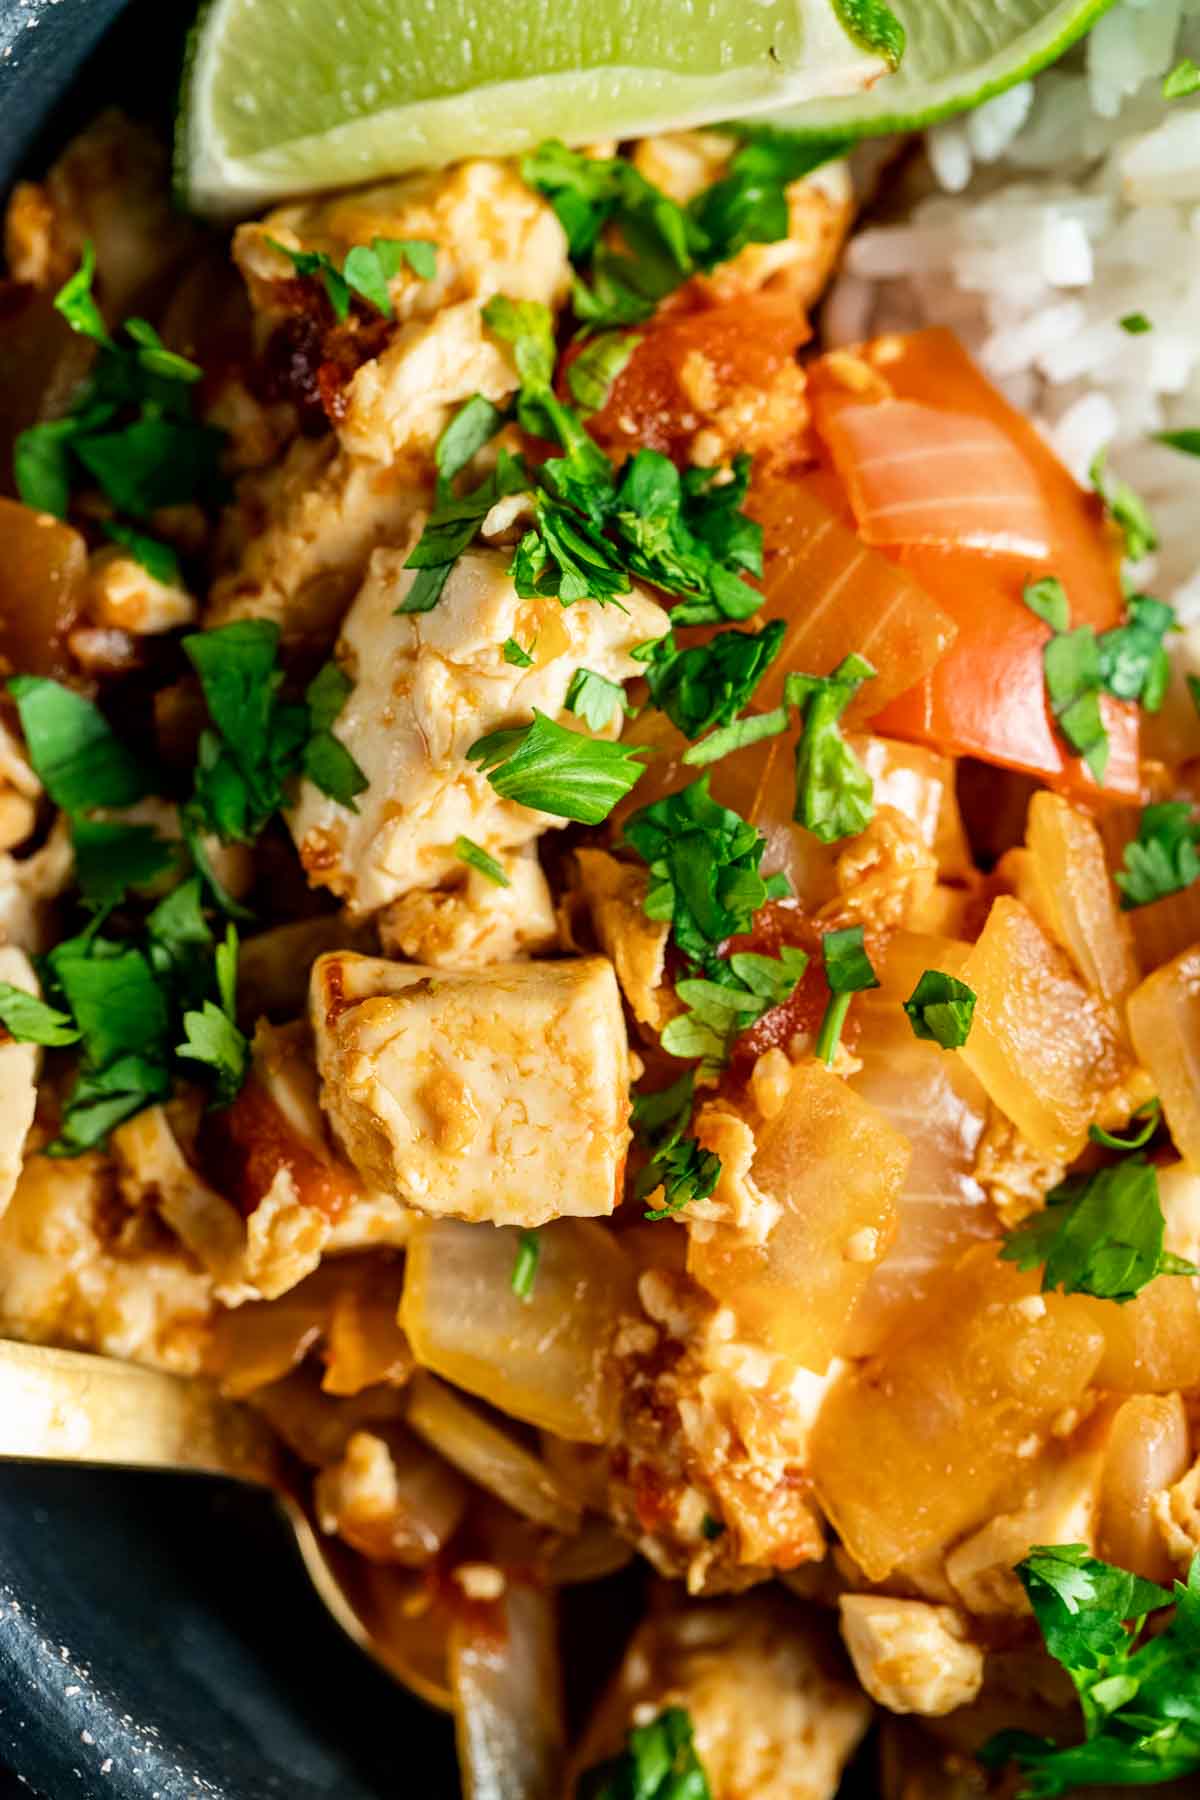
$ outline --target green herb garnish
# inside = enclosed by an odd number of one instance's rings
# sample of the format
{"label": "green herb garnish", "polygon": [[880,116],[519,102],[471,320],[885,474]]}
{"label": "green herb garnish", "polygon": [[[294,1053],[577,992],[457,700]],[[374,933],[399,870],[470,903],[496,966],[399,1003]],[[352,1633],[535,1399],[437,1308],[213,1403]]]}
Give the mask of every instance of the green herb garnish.
{"label": "green herb garnish", "polygon": [[636,1136],[651,1152],[650,1159],[634,1183],[634,1198],[642,1202],[661,1187],[663,1194],[662,1204],[644,1214],[653,1223],[675,1215],[693,1200],[707,1198],[713,1193],[722,1167],[717,1153],[703,1149],[693,1136],[688,1135],[693,1113],[695,1076],[689,1069],[667,1088],[653,1092],[634,1092],[631,1121]]}
{"label": "green herb garnish", "polygon": [[1200,1269],[1163,1249],[1164,1226],[1155,1167],[1137,1155],[1093,1173],[1072,1175],[1047,1194],[1045,1207],[1011,1233],[1000,1255],[1025,1271],[1043,1265],[1042,1292],[1060,1289],[1065,1293],[1083,1293],[1125,1304],[1159,1274],[1197,1275]]}
{"label": "green herb garnish", "polygon": [[565,709],[584,719],[592,732],[602,732],[629,710],[623,685],[584,668],[577,668],[572,676],[564,702]]}
{"label": "green herb garnish", "polygon": [[349,316],[352,294],[356,294],[378,313],[389,320],[395,317],[387,284],[406,263],[421,280],[431,280],[436,276],[437,245],[425,239],[388,239],[376,236],[369,245],[356,245],[346,254],[341,271],[326,253],[294,249],[271,238],[265,239],[270,247],[290,260],[298,276],[320,278],[334,315],[342,322]]}
{"label": "green herb garnish", "polygon": [[796,748],[796,820],[826,844],[863,832],[873,816],[873,786],[871,778],[841,733],[839,722],[847,706],[864,683],[877,673],[866,659],[852,653],[827,678],[789,673],[785,683],[785,702],[799,709],[804,727]]}
{"label": "green herb garnish", "polygon": [[600,824],[641,777],[645,769],[638,759],[644,751],[569,730],[535,709],[531,725],[498,730],[474,742],[467,753],[501,797],[539,811],[591,825]]}
{"label": "green herb garnish", "polygon": [[916,1037],[934,1041],[948,1049],[959,1048],[968,1041],[977,996],[965,983],[940,971],[925,970],[908,1000],[903,1003]]}
{"label": "green herb garnish", "polygon": [[540,1240],[536,1230],[522,1229],[519,1233],[517,1250],[511,1277],[511,1290],[521,1301],[528,1302],[532,1298],[540,1256]]}
{"label": "green herb garnish", "polygon": [[880,985],[865,947],[863,926],[854,926],[826,933],[821,941],[825,973],[831,996],[819,1028],[814,1050],[815,1057],[828,1067],[832,1067],[853,994]]}
{"label": "green herb garnish", "polygon": [[456,856],[463,862],[483,875],[497,886],[508,888],[511,883],[501,864],[482,847],[467,837],[460,835],[455,842],[454,848]]}
{"label": "green herb garnish", "polygon": [[617,1756],[582,1774],[575,1790],[575,1800],[712,1800],[709,1785],[695,1750],[691,1720],[687,1712],[676,1706],[662,1711],[652,1722],[629,1731],[625,1749]]}
{"label": "green herb garnish", "polygon": [[1137,838],[1125,846],[1122,867],[1113,877],[1120,891],[1123,910],[1133,910],[1187,889],[1200,877],[1200,822],[1190,802],[1161,802],[1142,809]]}

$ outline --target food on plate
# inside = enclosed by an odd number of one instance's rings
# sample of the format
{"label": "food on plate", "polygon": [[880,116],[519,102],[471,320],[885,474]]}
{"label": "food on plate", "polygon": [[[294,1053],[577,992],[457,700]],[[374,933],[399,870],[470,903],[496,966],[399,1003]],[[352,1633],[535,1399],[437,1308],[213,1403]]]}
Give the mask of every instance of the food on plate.
{"label": "food on plate", "polygon": [[[904,33],[879,4],[714,10],[691,44],[695,106],[644,81],[678,8],[641,22],[592,144],[606,15],[570,59],[552,32],[520,76],[528,107],[500,129],[520,17],[432,80],[444,20],[430,18],[423,77],[307,123],[281,63],[254,121],[230,113],[230,69],[278,9],[217,0],[198,35],[185,140],[191,192],[235,227],[172,215],[161,151],[111,113],[10,198],[1,343],[12,352],[0,576],[0,1332],[204,1377],[269,1422],[312,1519],[395,1637],[409,1685],[455,1714],[465,1791],[480,1800],[832,1800],[850,1763],[896,1798],[1186,1792],[1200,1780],[1200,632],[1196,206],[1200,35],[1193,6],[1116,4],[1067,61],[926,132],[852,148],[886,94],[830,99],[790,123],[728,114],[879,78]],[[1099,8],[1007,5],[950,55],[950,8],[912,9],[916,61],[889,103],[899,119],[933,115],[1062,48]],[[776,92],[758,57],[770,21],[783,33]]]}

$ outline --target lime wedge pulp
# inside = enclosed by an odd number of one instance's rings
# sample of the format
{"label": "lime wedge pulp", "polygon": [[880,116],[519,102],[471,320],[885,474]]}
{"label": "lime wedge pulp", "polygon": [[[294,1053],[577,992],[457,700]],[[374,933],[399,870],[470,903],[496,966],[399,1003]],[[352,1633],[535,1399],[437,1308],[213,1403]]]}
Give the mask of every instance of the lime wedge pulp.
{"label": "lime wedge pulp", "polygon": [[772,115],[771,123],[823,135],[865,136],[929,125],[979,103],[1037,72],[1062,54],[1113,4],[1113,0],[888,0],[907,31],[907,47],[898,72],[872,91],[841,98],[815,98]]}
{"label": "lime wedge pulp", "polygon": [[576,145],[705,122],[861,91],[886,73],[887,63],[866,42],[842,0],[627,0],[323,0],[211,0],[193,31],[176,147],[183,198],[197,211],[243,213],[276,197],[366,181],[417,167],[434,167],[474,154],[515,155],[554,135]]}

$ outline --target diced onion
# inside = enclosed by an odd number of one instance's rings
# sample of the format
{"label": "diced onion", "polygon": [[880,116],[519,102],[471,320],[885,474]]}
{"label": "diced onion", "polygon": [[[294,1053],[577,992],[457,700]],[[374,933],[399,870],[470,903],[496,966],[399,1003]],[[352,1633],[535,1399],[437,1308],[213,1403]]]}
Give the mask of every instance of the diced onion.
{"label": "diced onion", "polygon": [[1151,1075],[1177,1148],[1194,1169],[1200,1170],[1200,944],[1182,953],[1147,977],[1128,999],[1129,1024],[1136,1053]]}
{"label": "diced onion", "polygon": [[451,1631],[450,1660],[460,1769],[466,1800],[561,1800],[565,1738],[553,1594],[509,1579],[502,1599],[490,1605],[465,1608]]}
{"label": "diced onion", "polygon": [[539,1258],[531,1294],[524,1300],[511,1290],[520,1233],[515,1229],[437,1219],[421,1223],[408,1250],[401,1321],[419,1364],[514,1416],[576,1441],[603,1442],[615,1421],[619,1396],[607,1370],[611,1347],[621,1312],[636,1309],[632,1268],[612,1233],[590,1220],[560,1219],[538,1230]]}
{"label": "diced onion", "polygon": [[1097,1546],[1100,1557],[1150,1580],[1169,1584],[1175,1571],[1156,1526],[1151,1504],[1155,1495],[1181,1478],[1192,1460],[1187,1415],[1179,1393],[1161,1396],[1137,1395],[1122,1403],[1112,1423],[1102,1477]]}
{"label": "diced onion", "polygon": [[1089,988],[1107,1001],[1119,1003],[1138,982],[1138,970],[1127,916],[1119,910],[1115,888],[1106,864],[1103,840],[1093,819],[1062,797],[1043,790],[1031,798],[1026,834],[1038,916],[1066,951]]}
{"label": "diced onion", "polygon": [[569,1492],[544,1463],[447,1386],[420,1370],[414,1377],[409,1392],[407,1424],[453,1466],[522,1515],[555,1530],[569,1534],[578,1528],[580,1514]]}

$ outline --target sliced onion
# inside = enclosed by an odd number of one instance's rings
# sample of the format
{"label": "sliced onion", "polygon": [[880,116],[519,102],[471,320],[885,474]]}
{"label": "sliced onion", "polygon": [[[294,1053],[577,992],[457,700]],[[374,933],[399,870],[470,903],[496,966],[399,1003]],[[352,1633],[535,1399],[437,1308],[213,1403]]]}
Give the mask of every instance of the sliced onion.
{"label": "sliced onion", "polygon": [[[972,1243],[997,1235],[995,1213],[972,1173],[977,1147],[986,1123],[988,1103],[983,1088],[964,1063],[935,1044],[917,1039],[893,992],[866,997],[860,1006],[861,1032],[855,1052],[863,1066],[848,1082],[912,1145],[912,1158],[897,1200],[897,1233],[885,1256],[866,1281],[844,1344],[844,1354],[855,1357],[873,1354],[912,1307],[923,1302],[939,1267],[952,1261]],[[941,960],[924,967],[943,967]]]}
{"label": "sliced onion", "polygon": [[405,1406],[404,1395],[397,1389],[375,1388],[349,1399],[335,1399],[321,1391],[314,1372],[302,1367],[280,1381],[254,1391],[249,1403],[260,1413],[301,1461],[319,1468],[340,1458],[351,1435],[357,1430],[402,1423]]}
{"label": "sliced onion", "polygon": [[513,1293],[512,1277],[520,1236],[518,1230],[442,1219],[425,1221],[416,1229],[408,1251],[401,1321],[419,1364],[516,1417],[575,1441],[602,1442],[611,1434],[619,1399],[608,1368],[612,1342],[622,1312],[636,1309],[632,1268],[611,1232],[589,1220],[560,1219],[539,1229],[537,1274],[527,1300]]}
{"label": "sliced onion", "polygon": [[554,1598],[550,1592],[508,1580],[502,1599],[488,1606],[466,1607],[450,1633],[450,1665],[460,1769],[466,1800],[561,1800],[565,1739]]}
{"label": "sliced onion", "polygon": [[543,1462],[446,1385],[420,1370],[411,1381],[407,1419],[410,1428],[443,1456],[447,1462],[525,1517],[561,1532],[572,1533],[579,1527],[579,1510],[569,1491]]}
{"label": "sliced onion", "polygon": [[1153,1496],[1180,1479],[1191,1463],[1190,1436],[1185,1406],[1178,1392],[1163,1396],[1137,1395],[1124,1402],[1118,1410],[1111,1427],[1102,1478],[1097,1547],[1100,1557],[1147,1579],[1170,1585],[1175,1569],[1160,1536],[1152,1510]]}
{"label": "sliced onion", "polygon": [[373,1255],[344,1257],[328,1265],[343,1277],[334,1290],[328,1321],[323,1389],[333,1395],[354,1395],[379,1383],[404,1384],[415,1366],[411,1348],[397,1321],[403,1282],[402,1264],[389,1256]]}
{"label": "sliced onion", "polygon": [[1131,995],[1128,1004],[1129,1025],[1137,1055],[1148,1070],[1161,1101],[1176,1147],[1193,1168],[1200,1169],[1200,945],[1196,945],[1152,973]]}
{"label": "sliced onion", "polygon": [[895,1227],[896,1204],[909,1162],[909,1145],[883,1115],[817,1061],[796,1066],[781,1110],[758,1129],[750,1180],[762,1199],[761,1211],[775,1220],[758,1243],[735,1224],[698,1225],[690,1232],[688,1271],[714,1296],[733,1310],[744,1335],[820,1374],[843,1348],[848,1324],[871,1272],[884,1256]]}
{"label": "sliced onion", "polygon": [[1133,1073],[1116,1014],[1077,980],[1063,952],[1054,945],[1025,905],[1011,896],[1001,895],[993,904],[982,934],[966,961],[961,977],[978,996],[971,1031],[959,1054],[977,1076],[992,1099],[1039,1152],[1064,1161],[1073,1159],[1085,1145],[1089,1122],[1104,1117],[1106,1097]]}
{"label": "sliced onion", "polygon": [[554,1586],[576,1585],[604,1578],[626,1567],[633,1560],[634,1548],[607,1520],[594,1515],[586,1518],[576,1534],[558,1544],[543,1565],[546,1578]]}
{"label": "sliced onion", "polygon": [[1040,790],[1031,798],[1026,834],[1038,913],[1053,936],[1065,948],[1089,988],[1110,1002],[1120,1002],[1138,982],[1138,969],[1127,915],[1119,911],[1116,889],[1108,872],[1103,840],[1093,819],[1061,796]]}

